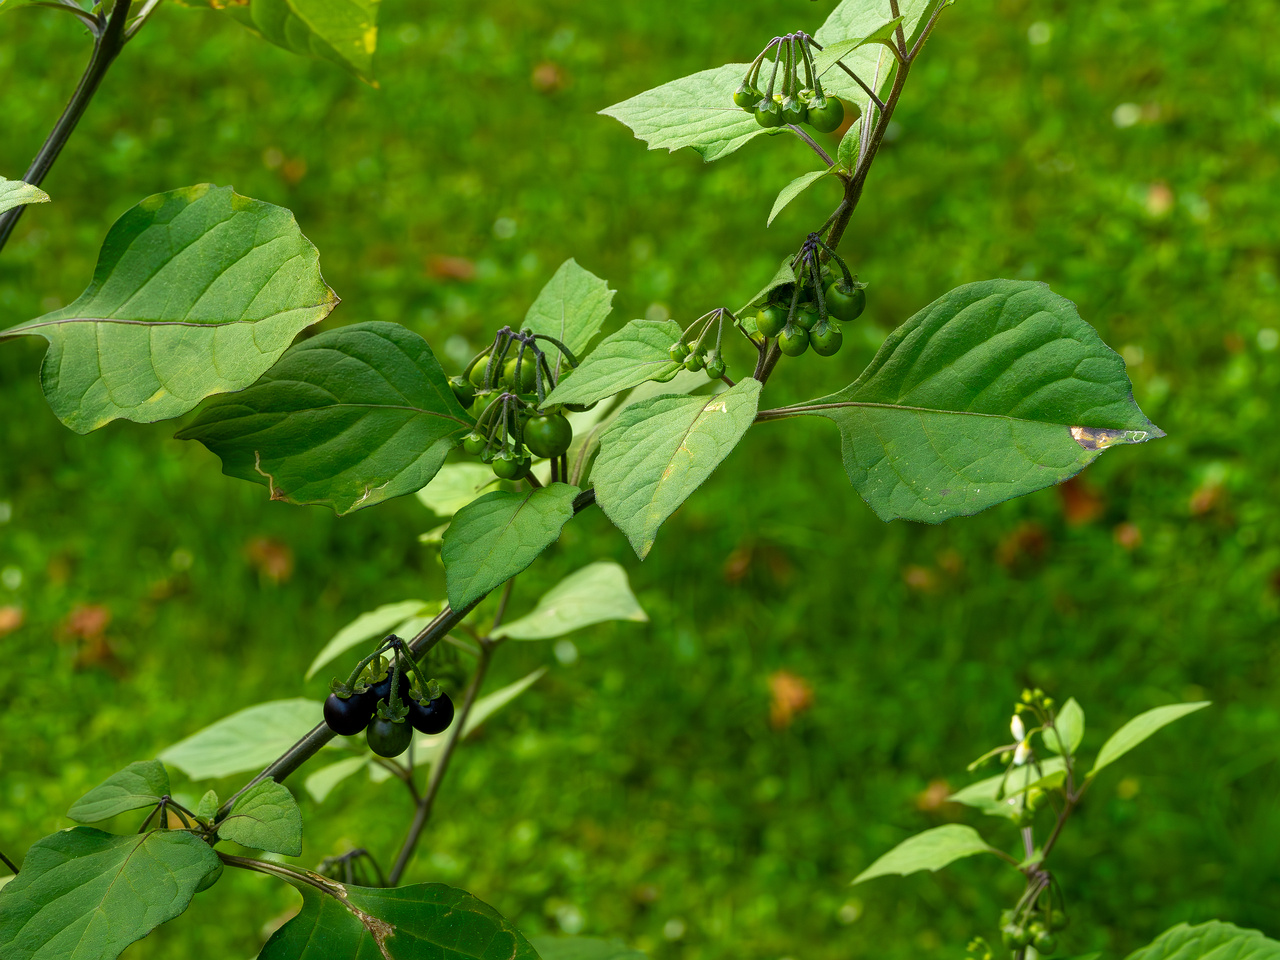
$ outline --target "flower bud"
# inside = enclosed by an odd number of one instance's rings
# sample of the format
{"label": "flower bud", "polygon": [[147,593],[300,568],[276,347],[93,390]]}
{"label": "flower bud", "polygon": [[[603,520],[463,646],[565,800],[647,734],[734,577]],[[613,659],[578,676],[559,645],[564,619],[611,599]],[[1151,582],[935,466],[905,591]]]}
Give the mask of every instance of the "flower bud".
{"label": "flower bud", "polygon": [[1024,723],[1022,719],[1019,715],[1015,714],[1011,719],[1010,728],[1012,735],[1016,741],[1020,742],[1026,739],[1026,732]]}

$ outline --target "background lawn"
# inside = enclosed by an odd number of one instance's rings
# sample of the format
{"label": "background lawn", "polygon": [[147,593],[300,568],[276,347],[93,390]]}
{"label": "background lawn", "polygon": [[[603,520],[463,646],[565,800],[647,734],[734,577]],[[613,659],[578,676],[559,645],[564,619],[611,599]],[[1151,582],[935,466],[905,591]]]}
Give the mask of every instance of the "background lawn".
{"label": "background lawn", "polygon": [[[938,780],[966,784],[965,764],[1005,735],[1011,702],[1025,683],[1084,704],[1089,753],[1130,714],[1179,699],[1215,700],[1101,777],[1056,857],[1073,916],[1063,952],[1122,956],[1174,923],[1220,917],[1280,937],[1280,659],[1275,642],[1280,606],[1280,445],[1276,445],[1280,175],[1280,7],[1263,0],[1153,0],[1139,4],[965,0],[949,10],[914,74],[843,249],[870,288],[866,321],[836,359],[783,362],[769,406],[827,393],[853,379],[888,330],[955,284],[997,276],[1042,279],[1071,300],[1127,360],[1138,401],[1169,438],[1109,452],[1076,483],[938,527],[878,522],[847,485],[834,429],[822,421],[761,424],[667,526],[643,566],[599,511],[585,513],[517,586],[517,614],[562,576],[595,558],[622,561],[651,620],[574,634],[577,660],[543,642],[503,648],[490,689],[546,663],[550,673],[459,755],[408,879],[454,882],[491,903],[526,931],[614,935],[658,958],[956,958],[1021,890],[993,859],[969,860],[941,874],[847,885],[874,857],[912,832],[975,812],[938,804]],[[723,162],[653,152],[596,110],[669,79],[753,54],[776,32],[819,24],[834,2],[384,2],[376,89],[266,44],[214,13],[165,5],[120,59],[45,186],[55,202],[29,210],[0,260],[0,327],[70,302],[87,284],[106,228],[126,209],[155,192],[208,180],[293,209],[343,302],[325,325],[394,319],[425,335],[454,366],[525,306],[569,255],[619,289],[610,328],[641,315],[686,318],[746,299],[837,201],[835,186],[821,183],[764,229],[775,192],[816,161],[790,138],[759,139]],[[359,612],[388,601],[444,595],[437,554],[416,537],[439,522],[412,497],[348,517],[268,502],[264,488],[225,478],[203,447],[170,439],[176,425],[115,424],[83,438],[66,431],[46,408],[37,379],[43,340],[0,346],[0,607],[21,610],[22,625],[0,636],[0,850],[17,859],[90,785],[232,711],[265,699],[324,695],[328,675],[301,680],[318,646]],[[72,18],[26,9],[0,18],[0,175],[19,178],[80,74],[88,42]],[[126,958],[249,957],[298,897],[272,880],[232,872],[184,916],[126,951]],[[295,784],[306,818],[305,865],[360,844],[389,862],[408,817],[403,791],[356,777],[318,806]],[[814,704],[783,730],[770,726],[768,676],[782,669],[808,680]]]}

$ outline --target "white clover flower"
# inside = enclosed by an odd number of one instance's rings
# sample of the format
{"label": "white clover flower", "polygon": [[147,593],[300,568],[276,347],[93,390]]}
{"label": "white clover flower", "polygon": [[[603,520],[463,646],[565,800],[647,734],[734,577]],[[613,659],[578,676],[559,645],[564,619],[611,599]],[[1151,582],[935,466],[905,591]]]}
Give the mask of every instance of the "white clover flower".
{"label": "white clover flower", "polygon": [[1024,723],[1020,715],[1016,714],[1011,718],[1010,729],[1015,740],[1021,742],[1026,739],[1026,732]]}

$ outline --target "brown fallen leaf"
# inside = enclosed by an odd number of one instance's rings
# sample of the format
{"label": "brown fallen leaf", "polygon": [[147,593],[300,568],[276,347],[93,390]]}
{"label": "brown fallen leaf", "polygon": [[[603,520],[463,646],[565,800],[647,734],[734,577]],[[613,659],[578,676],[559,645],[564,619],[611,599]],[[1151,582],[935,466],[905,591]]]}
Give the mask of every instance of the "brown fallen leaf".
{"label": "brown fallen leaf", "polygon": [[768,677],[768,685],[771,693],[770,714],[771,725],[776,729],[784,729],[790,725],[796,715],[811,708],[814,700],[812,687],[806,679],[792,672],[785,670],[777,670]]}

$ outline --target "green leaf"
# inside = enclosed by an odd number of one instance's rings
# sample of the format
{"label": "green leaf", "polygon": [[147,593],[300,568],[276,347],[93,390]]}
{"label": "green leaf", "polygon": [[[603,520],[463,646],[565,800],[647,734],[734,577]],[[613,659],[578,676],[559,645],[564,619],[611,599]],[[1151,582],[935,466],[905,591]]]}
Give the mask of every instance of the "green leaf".
{"label": "green leaf", "polygon": [[995,852],[972,827],[956,824],[949,824],[922,832],[906,840],[879,858],[854,879],[854,885],[878,877],[892,874],[905,875],[924,870],[936,871],[959,859],[982,853]]}
{"label": "green leaf", "polygon": [[395,888],[364,888],[316,878],[341,895],[341,899],[321,892],[312,885],[296,884],[303,897],[302,911],[271,936],[258,960],[382,960],[394,956],[396,960],[539,960],[538,955],[514,926],[491,907],[462,890],[437,883],[411,885]]}
{"label": "green leaf", "polygon": [[498,481],[491,468],[483,464],[471,462],[446,463],[427,486],[417,492],[418,500],[439,517],[446,518],[452,517],[457,511],[479,497],[487,487]]}
{"label": "green leaf", "polygon": [[994,280],[960,286],[932,303],[892,333],[859,379],[839,393],[765,415],[769,419],[795,412],[829,418],[840,428],[845,468],[855,488],[883,521],[899,518],[934,523],[959,515],[971,515],[1002,501],[1064,481],[1080,471],[1108,447],[1164,436],[1137,408],[1123,362],[1079,316],[1073,304],[1037,282]]}
{"label": "green leaf", "polygon": [[850,126],[843,136],[838,146],[836,160],[838,167],[852,173],[856,168],[860,147],[860,122]]}
{"label": "green leaf", "polygon": [[37,334],[50,342],[40,375],[47,400],[62,423],[84,434],[120,418],[146,423],[181,416],[210,395],[239,390],[254,382],[279,358],[300,331],[326,317],[338,300],[320,276],[317,252],[287,209],[237,195],[231,188],[204,184],[152,196],[124,214],[107,234],[90,287],[74,303],[0,333],[0,338]]}
{"label": "green leaf", "polygon": [[628,948],[618,941],[581,937],[557,937],[545,936],[534,938],[530,941],[542,960],[645,960],[646,954]]}
{"label": "green leaf", "polygon": [[[340,66],[373,85],[373,59],[377,42],[377,20],[379,0],[249,0],[247,9],[236,0],[230,0],[229,12],[241,23],[274,44],[299,55],[327,60]],[[229,6],[221,0],[196,0],[217,9]]]}
{"label": "green leaf", "polygon": [[[795,179],[782,189],[775,200],[767,221],[767,226],[771,225],[775,218],[788,204],[812,185],[829,173],[829,169],[825,169],[806,173]],[[789,260],[787,266],[790,270]]]}
{"label": "green leaf", "polygon": [[[708,162],[728,156],[753,138],[765,132],[752,115],[733,103],[732,96],[745,77],[749,64],[730,63],[669,82],[599,111],[622,122],[652,149],[665,148],[672,152],[683,147],[691,147]],[[770,60],[763,69],[772,69]]]}
{"label": "green leaf", "polygon": [[1182,717],[1200,710],[1210,705],[1211,701],[1201,701],[1164,706],[1147,711],[1130,720],[1105,742],[1088,776],[1092,777],[1130,751],[1165,726]]}
{"label": "green leaf", "polygon": [[[563,263],[544,287],[528,310],[522,328],[558,339],[580,360],[611,311],[615,292],[609,288],[607,282],[581,267],[571,258]],[[550,365],[558,376],[562,365],[558,361]],[[539,345],[542,349],[556,349],[550,344],[542,340]]]}
{"label": "green leaf", "polygon": [[563,377],[546,400],[548,404],[560,403],[589,405],[647,381],[669,382],[683,367],[671,359],[669,349],[681,338],[682,328],[674,321],[633,320],[620,330],[606,338],[580,363],[579,367]]}
{"label": "green leaf", "polygon": [[[888,0],[843,0],[814,34],[815,38],[825,49],[852,38],[865,38],[873,36],[894,18]],[[896,60],[888,49],[874,42],[861,45],[839,59],[882,97],[889,83]],[[866,93],[843,70],[827,68],[822,77],[823,91],[849,101],[866,102]],[[900,0],[899,9],[909,49],[924,21],[923,15],[932,8],[933,0]]]}
{"label": "green leaf", "polygon": [[67,813],[68,817],[82,823],[98,822],[128,811],[155,806],[169,793],[170,781],[163,764],[155,760],[135,762],[114,774],[76,801]]}
{"label": "green leaf", "polygon": [[629,406],[601,437],[601,450],[591,474],[601,509],[625,533],[641,560],[651,550],[658,528],[716,468],[740,440],[755,419],[761,383],[747,377],[728,390],[711,397],[685,397],[661,396]]}
{"label": "green leaf", "polygon": [[222,719],[162,751],[158,759],[180,769],[194,780],[216,778],[258,769],[271,762],[323,720],[320,702],[303,699],[284,699],[251,706]]}
{"label": "green leaf", "polygon": [[[839,61],[849,57],[852,52],[865,45],[879,43],[889,47],[891,51],[896,51],[896,44],[894,38],[896,27],[903,22],[903,17],[899,16],[888,21],[865,36],[857,36],[825,45],[823,49],[814,53],[814,70],[820,77],[824,77]],[[862,78],[870,85],[869,77]]]}
{"label": "green leaf", "polygon": [[218,825],[218,834],[221,839],[237,843],[243,846],[291,856],[299,856],[302,851],[302,817],[296,802],[288,789],[268,777],[252,787],[236,801],[227,815]]}
{"label": "green leaf", "polygon": [[[1075,699],[1071,697],[1055,715],[1055,724],[1058,734],[1048,729],[1044,730],[1041,735],[1046,748],[1057,754],[1068,753],[1074,757],[1084,736],[1085,726],[1084,712]],[[1063,743],[1058,743],[1060,735]],[[1064,752],[1063,744],[1067,747]]]}
{"label": "green leaf", "polygon": [[443,370],[425,340],[397,323],[369,322],[327,331],[293,346],[256,384],[234,395],[213,400],[177,438],[199,440],[222,459],[224,474],[268,485],[272,500],[329,506],[341,515],[422,489],[435,476],[449,452],[471,428],[472,422],[455,398]]}
{"label": "green leaf", "polygon": [[[37,187],[18,180],[9,180],[0,176],[0,213],[19,206],[50,201],[49,195]],[[7,9],[13,4],[0,5],[0,10]]]}
{"label": "green leaf", "polygon": [[562,482],[548,486],[524,492],[495,491],[481,497],[458,512],[444,535],[441,555],[446,569],[446,583],[449,602],[454,610],[460,610],[528,567],[538,555],[557,539],[563,526],[573,516],[573,502],[580,490]]}
{"label": "green leaf", "polygon": [[317,803],[321,803],[338,784],[368,766],[370,762],[370,755],[349,757],[326,766],[307,776],[304,782],[305,789]]}
{"label": "green leaf", "polygon": [[688,371],[681,368],[670,382],[648,381],[636,387],[613,409],[601,404],[586,412],[571,414],[569,418],[574,430],[574,439],[569,451],[569,458],[579,476],[586,475],[602,435],[628,407],[655,396],[664,395],[687,395],[702,389],[720,393],[725,387],[724,381],[710,381],[703,371]]}
{"label": "green leaf", "polygon": [[1045,782],[1065,773],[1065,763],[1061,757],[1048,757],[1037,765],[1029,765],[1004,773],[970,784],[948,797],[948,801],[959,803],[976,808],[989,815],[1011,819],[1018,811],[1018,807],[1006,801],[1035,786],[1044,786]]}
{"label": "green leaf", "polygon": [[1166,931],[1150,944],[1130,954],[1125,960],[1280,960],[1280,942],[1266,937],[1259,930],[1243,929],[1222,921],[1213,920],[1194,926],[1182,923]]}
{"label": "green leaf", "polygon": [[[796,279],[795,273],[791,263],[793,255],[789,255],[782,260],[778,269],[768,283],[756,295],[737,311],[738,319],[743,319],[745,314],[754,307],[761,306],[778,287],[795,283]],[[753,319],[750,332],[755,332]]]}
{"label": "green leaf", "polygon": [[209,821],[213,820],[216,816],[219,807],[218,796],[215,790],[209,789],[201,798],[195,810],[196,816],[202,820]]}
{"label": "green leaf", "polygon": [[77,827],[42,838],[29,849],[20,873],[0,890],[0,955],[7,960],[113,960],[128,946],[186,909],[201,882],[221,868],[221,861],[208,845],[189,832],[163,830],[121,837],[88,827]]}
{"label": "green leaf", "polygon": [[558,637],[589,625],[612,620],[647,622],[648,618],[630,589],[625,569],[619,564],[605,561],[590,564],[567,577],[540,598],[534,610],[524,617],[503,625],[491,634],[495,637],[507,637],[520,640],[534,640]]}
{"label": "green leaf", "polygon": [[394,633],[406,639],[421,630],[421,625],[409,633],[407,626],[419,623],[423,624],[440,612],[440,605],[418,600],[407,600],[380,606],[372,611],[363,613],[336,633],[315,658],[307,671],[304,679],[309,680],[324,666],[353,647],[381,639],[390,634]]}

